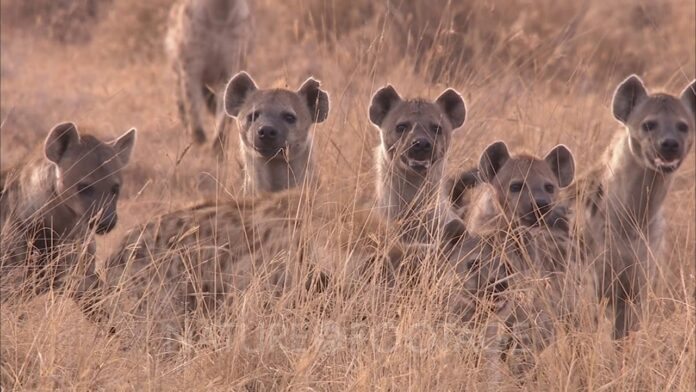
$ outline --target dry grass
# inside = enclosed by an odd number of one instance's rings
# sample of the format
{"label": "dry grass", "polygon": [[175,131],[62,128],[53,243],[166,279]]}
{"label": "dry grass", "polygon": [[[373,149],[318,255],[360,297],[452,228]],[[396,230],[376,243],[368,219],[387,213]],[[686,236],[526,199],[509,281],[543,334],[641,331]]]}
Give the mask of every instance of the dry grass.
{"label": "dry grass", "polygon": [[[260,0],[255,3],[258,33],[250,60],[252,76],[263,86],[296,86],[310,74],[321,80],[331,95],[331,116],[316,130],[316,152],[324,183],[345,185],[358,194],[373,187],[372,152],[379,135],[367,122],[367,103],[374,89],[388,82],[406,96],[434,97],[448,85],[459,89],[468,103],[468,120],[456,136],[450,155],[450,172],[473,165],[485,145],[498,138],[541,154],[560,141],[573,149],[581,172],[589,168],[618,128],[608,109],[614,86],[629,73],[639,73],[650,87],[676,93],[695,77],[694,3],[690,1],[509,1],[495,0],[374,2],[367,0]],[[27,302],[3,306],[0,325],[2,389],[28,389],[297,390],[462,390],[485,389],[477,351],[454,324],[440,323],[435,304],[447,290],[433,284],[384,305],[379,289],[367,290],[351,298],[332,298],[331,294],[291,301],[301,294],[291,293],[276,306],[255,308],[257,292],[246,293],[226,320],[236,326],[208,321],[208,332],[196,345],[167,361],[151,357],[144,348],[105,333],[84,318],[72,302],[52,293]],[[108,255],[127,228],[211,194],[214,187],[210,178],[228,170],[225,184],[237,184],[237,162],[221,168],[207,149],[185,151],[189,141],[176,116],[173,76],[163,57],[163,33],[170,1],[83,1],[61,9],[62,2],[31,2],[2,0],[1,167],[17,162],[39,142],[54,123],[68,119],[99,136],[111,138],[134,125],[141,131],[133,162],[127,170],[119,228],[98,242],[100,257]],[[539,366],[522,386],[531,390],[691,390],[696,380],[694,338],[695,247],[694,160],[692,152],[668,200],[669,232],[647,324],[621,348],[612,345],[606,320],[597,331],[576,331],[562,336],[539,357]],[[432,344],[416,349],[407,342],[430,336]],[[519,387],[518,381],[508,376],[499,381],[507,388]]]}

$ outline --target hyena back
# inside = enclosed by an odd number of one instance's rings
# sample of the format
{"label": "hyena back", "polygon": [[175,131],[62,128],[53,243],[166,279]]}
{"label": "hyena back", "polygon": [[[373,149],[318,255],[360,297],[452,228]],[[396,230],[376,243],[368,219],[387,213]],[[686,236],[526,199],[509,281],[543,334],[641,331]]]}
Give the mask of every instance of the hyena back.
{"label": "hyena back", "polygon": [[367,213],[343,213],[336,210],[335,200],[330,202],[317,201],[299,188],[250,198],[242,198],[219,203],[207,203],[160,216],[149,223],[130,230],[115,252],[107,262],[107,284],[111,289],[127,291],[123,297],[132,297],[139,308],[126,310],[125,314],[147,315],[158,324],[157,334],[164,334],[157,342],[176,342],[185,331],[181,328],[194,312],[201,312],[208,317],[224,314],[225,305],[232,303],[250,287],[269,298],[299,290],[322,291],[342,273],[341,267],[359,272],[361,263],[370,261],[382,246],[374,238],[384,238],[379,220]]}

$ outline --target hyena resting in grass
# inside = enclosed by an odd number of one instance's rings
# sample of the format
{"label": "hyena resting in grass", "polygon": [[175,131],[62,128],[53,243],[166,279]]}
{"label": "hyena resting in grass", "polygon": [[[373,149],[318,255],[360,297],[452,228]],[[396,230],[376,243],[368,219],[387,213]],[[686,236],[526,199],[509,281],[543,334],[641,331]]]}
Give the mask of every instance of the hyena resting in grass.
{"label": "hyena resting in grass", "polygon": [[242,198],[219,204],[208,203],[163,215],[130,231],[107,262],[108,283],[111,288],[124,291],[123,297],[133,297],[138,309],[128,309],[125,314],[147,315],[157,325],[155,341],[173,343],[156,349],[178,350],[178,343],[187,336],[185,325],[196,315],[207,317],[225,316],[225,306],[236,306],[248,288],[265,298],[259,306],[277,295],[292,296],[303,290],[321,291],[327,287],[329,272],[333,282],[365,262],[379,256],[383,245],[378,238],[387,239],[379,220],[367,210],[363,212],[341,207],[334,198],[330,201],[315,200],[311,194],[298,188],[251,198]]}
{"label": "hyena resting in grass", "polygon": [[318,181],[311,156],[313,124],[324,122],[327,118],[329,110],[329,94],[320,88],[320,83],[312,78],[307,79],[296,92],[282,89],[259,89],[251,77],[245,72],[240,72],[231,79],[226,88],[224,102],[227,114],[237,118],[239,126],[241,155],[244,163],[244,189],[246,194],[256,194],[260,192],[274,192],[298,186],[311,186]]}
{"label": "hyena resting in grass", "polygon": [[215,117],[217,132],[222,134],[215,139],[213,147],[220,153],[224,153],[225,145],[224,134],[226,126],[221,94],[225,84],[234,73],[245,67],[247,53],[253,33],[253,24],[252,15],[246,0],[182,0],[173,6],[171,11],[166,42],[166,50],[177,79],[178,108],[182,122],[196,143],[203,144],[206,139],[203,123],[203,108],[206,107]]}
{"label": "hyena resting in grass", "polygon": [[0,197],[2,216],[2,253],[0,257],[2,300],[6,299],[14,293],[19,293],[26,289],[39,293],[61,284],[64,275],[80,265],[83,269],[77,272],[84,280],[78,287],[78,295],[96,282],[93,257],[96,250],[93,234],[105,234],[113,229],[117,221],[117,205],[122,184],[121,171],[128,162],[135,143],[136,132],[133,128],[114,141],[105,143],[90,135],[80,135],[74,123],[61,123],[51,130],[44,144],[42,154],[30,159],[25,163],[2,174],[2,193]]}
{"label": "hyena resting in grass", "polygon": [[[569,232],[569,217],[558,192],[572,183],[575,173],[573,156],[565,146],[560,145],[551,150],[543,159],[523,154],[511,156],[504,142],[496,142],[489,146],[482,155],[478,169],[469,171],[462,175],[470,186],[458,189],[462,192],[469,192],[481,182],[477,196],[469,198],[473,215],[485,210],[486,218],[473,218],[485,220],[486,225],[474,225],[479,230],[466,240],[474,245],[465,246],[455,245],[449,259],[460,264],[458,274],[474,273],[481,263],[493,263],[487,269],[499,272],[491,279],[485,280],[498,299],[498,316],[503,322],[503,339],[499,348],[514,373],[521,373],[533,366],[534,356],[550,343],[554,335],[554,321],[567,316],[573,307],[575,281],[568,270]],[[485,259],[475,258],[473,265],[467,253],[488,255]],[[466,195],[454,193],[455,199],[465,199]]]}
{"label": "hyena resting in grass", "polygon": [[600,297],[608,299],[614,320],[614,338],[620,338],[637,329],[648,284],[651,280],[660,256],[664,226],[662,206],[669,193],[674,174],[688,154],[694,141],[696,104],[696,82],[692,82],[679,97],[661,93],[649,94],[639,78],[633,74],[619,85],[614,95],[612,107],[614,117],[625,126],[626,131],[619,134],[608,150],[606,156],[596,169],[588,174],[578,186],[577,195],[583,203],[584,214],[579,214],[585,247],[586,260],[595,263]]}
{"label": "hyena resting in grass", "polygon": [[458,219],[454,213],[443,189],[443,176],[448,152],[454,132],[463,125],[466,115],[466,109],[464,101],[460,94],[452,89],[447,89],[434,102],[422,99],[403,100],[392,86],[387,86],[374,93],[369,110],[370,121],[379,129],[381,144],[376,148],[377,190],[377,206],[388,220],[403,225],[404,238],[424,242],[428,242],[435,238],[442,227]]}

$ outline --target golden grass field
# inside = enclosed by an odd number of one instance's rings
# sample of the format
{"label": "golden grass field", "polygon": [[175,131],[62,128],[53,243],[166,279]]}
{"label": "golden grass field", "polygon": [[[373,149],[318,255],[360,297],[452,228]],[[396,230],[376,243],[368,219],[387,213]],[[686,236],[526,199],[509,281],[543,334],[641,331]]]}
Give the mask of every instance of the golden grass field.
{"label": "golden grass field", "polygon": [[[312,74],[332,96],[329,119],[316,128],[314,148],[323,185],[346,185],[353,193],[370,195],[373,188],[372,153],[380,138],[366,116],[371,93],[389,82],[404,96],[434,98],[448,86],[463,94],[468,108],[466,124],[455,136],[447,170],[453,173],[477,163],[484,146],[500,138],[519,150],[542,154],[559,142],[573,150],[580,174],[590,169],[620,127],[609,112],[614,87],[632,72],[641,76],[649,89],[677,94],[696,76],[695,3],[690,0],[645,1],[470,0],[396,1],[391,3],[366,0],[260,0],[253,2],[257,30],[247,69],[261,87],[296,87]],[[328,293],[311,298],[281,298],[274,307],[257,308],[251,291],[226,320],[249,327],[230,329],[210,324],[211,332],[172,358],[161,359],[86,320],[73,302],[51,292],[29,301],[4,305],[0,318],[1,390],[489,390],[474,345],[439,324],[435,301],[444,291],[435,285],[417,288],[385,305],[377,288],[335,302]],[[175,101],[174,76],[162,51],[170,0],[101,0],[49,1],[2,0],[0,119],[2,169],[16,163],[42,142],[49,129],[58,121],[74,120],[80,129],[110,140],[133,126],[140,130],[134,156],[126,171],[118,228],[98,240],[98,256],[106,258],[129,227],[214,194],[216,179],[234,192],[239,177],[236,138],[232,137],[232,160],[220,164],[207,148],[193,147],[179,122]],[[563,335],[540,355],[537,368],[522,380],[505,375],[493,389],[562,390],[657,390],[692,391],[696,382],[695,309],[696,206],[694,152],[679,171],[665,209],[669,220],[666,250],[651,294],[650,318],[622,347],[611,342],[609,320],[602,319],[598,329]]]}

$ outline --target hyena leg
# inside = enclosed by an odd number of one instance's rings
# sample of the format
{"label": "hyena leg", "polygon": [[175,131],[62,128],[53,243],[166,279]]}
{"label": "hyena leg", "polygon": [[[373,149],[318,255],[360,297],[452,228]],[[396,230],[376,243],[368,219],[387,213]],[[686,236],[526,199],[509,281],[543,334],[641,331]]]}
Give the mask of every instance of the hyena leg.
{"label": "hyena leg", "polygon": [[201,110],[205,104],[201,86],[202,77],[200,72],[190,72],[186,73],[182,69],[180,81],[180,90],[182,93],[182,106],[184,115],[187,120],[186,124],[188,132],[192,135],[193,141],[197,144],[204,144],[206,137],[202,123]]}
{"label": "hyena leg", "polygon": [[621,339],[627,336],[630,332],[635,331],[639,328],[643,291],[644,287],[636,280],[640,278],[636,276],[627,276],[623,275],[619,281],[621,286],[615,297],[614,312],[615,316],[614,333],[613,335],[614,339]]}
{"label": "hyena leg", "polygon": [[225,113],[224,106],[223,94],[217,94],[215,117],[216,135],[212,147],[215,153],[220,157],[224,157],[228,147],[228,136],[230,124],[230,120]]}

